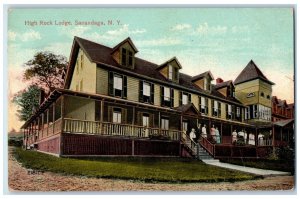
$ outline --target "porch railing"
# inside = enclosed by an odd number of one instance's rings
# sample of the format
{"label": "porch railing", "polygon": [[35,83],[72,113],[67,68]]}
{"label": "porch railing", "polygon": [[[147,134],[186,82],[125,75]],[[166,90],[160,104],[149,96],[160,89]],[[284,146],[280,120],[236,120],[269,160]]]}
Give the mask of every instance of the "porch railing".
{"label": "porch railing", "polygon": [[203,137],[202,135],[200,138],[200,143],[203,148],[211,155],[214,156],[215,152],[215,148],[214,144],[213,144],[209,141],[208,140],[208,139]]}
{"label": "porch railing", "polygon": [[258,146],[272,146],[272,139],[258,139]]}
{"label": "porch railing", "polygon": [[151,138],[156,138],[170,140],[180,140],[180,131],[176,130],[165,130],[158,128],[145,127],[141,126],[126,124],[124,124],[105,122],[82,120],[68,118],[64,118],[64,126],[63,131],[69,133],[96,134],[114,136],[128,136],[132,137]]}

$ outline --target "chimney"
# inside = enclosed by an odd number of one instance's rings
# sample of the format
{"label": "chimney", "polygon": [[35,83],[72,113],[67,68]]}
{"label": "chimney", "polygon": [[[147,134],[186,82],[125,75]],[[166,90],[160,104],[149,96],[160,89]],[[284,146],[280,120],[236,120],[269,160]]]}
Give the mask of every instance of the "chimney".
{"label": "chimney", "polygon": [[42,89],[40,89],[39,102],[40,105],[44,102],[45,98],[45,91]]}
{"label": "chimney", "polygon": [[223,79],[219,78],[217,78],[216,81],[217,85],[218,84],[223,82]]}

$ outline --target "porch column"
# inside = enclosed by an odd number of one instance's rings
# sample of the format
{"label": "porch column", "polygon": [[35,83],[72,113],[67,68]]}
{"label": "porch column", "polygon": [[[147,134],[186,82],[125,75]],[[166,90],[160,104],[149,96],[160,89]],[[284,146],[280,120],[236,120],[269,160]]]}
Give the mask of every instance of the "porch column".
{"label": "porch column", "polygon": [[[134,135],[134,131],[135,117],[135,107],[133,107],[133,111],[132,122],[131,135],[133,136]],[[139,124],[138,123],[138,125],[139,125]]]}
{"label": "porch column", "polygon": [[60,144],[59,155],[60,157],[63,153],[63,134],[62,134],[64,131],[64,121],[65,109],[64,105],[65,97],[63,94],[61,97],[61,108],[60,106],[61,110],[61,129]]}
{"label": "porch column", "polygon": [[56,104],[54,101],[53,106],[52,115],[53,127],[52,136],[54,133],[55,125],[57,125],[57,123],[55,123],[55,119],[56,109]]}
{"label": "porch column", "polygon": [[161,134],[161,114],[159,110],[159,123],[158,121],[159,134]]}
{"label": "porch column", "polygon": [[61,133],[65,132],[64,131],[64,121],[65,109],[64,105],[65,97],[63,94],[61,97],[61,111],[60,109],[61,113]]}
{"label": "porch column", "polygon": [[102,134],[102,130],[103,126],[102,128],[103,124],[103,110],[104,104],[103,100],[101,100],[100,105],[100,134]]}
{"label": "porch column", "polygon": [[223,132],[222,134],[223,129],[223,125],[221,121],[220,126],[220,143],[222,143],[223,139],[222,138]]}
{"label": "porch column", "polygon": [[256,127],[255,130],[255,146],[258,146],[258,132]]}
{"label": "porch column", "polygon": [[49,133],[52,133],[50,132],[49,131],[49,115],[50,109],[48,109],[46,110],[47,116],[47,137]]}

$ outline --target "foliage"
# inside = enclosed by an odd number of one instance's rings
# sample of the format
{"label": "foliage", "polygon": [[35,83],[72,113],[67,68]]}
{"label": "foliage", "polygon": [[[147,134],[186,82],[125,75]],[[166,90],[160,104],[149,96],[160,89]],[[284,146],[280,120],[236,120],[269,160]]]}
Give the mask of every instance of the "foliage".
{"label": "foliage", "polygon": [[258,176],[238,171],[234,171],[223,168],[208,165],[196,160],[172,158],[162,160],[153,158],[149,159],[133,158],[104,158],[84,159],[64,158],[60,158],[34,151],[26,151],[20,148],[17,148],[14,153],[17,160],[23,164],[27,168],[35,169],[41,171],[48,171],[70,175],[104,178],[129,179],[147,182],[151,181],[172,182],[211,182],[232,181],[249,180],[259,178],[261,177]]}
{"label": "foliage", "polygon": [[235,144],[235,145],[240,146],[245,146],[245,141],[243,136],[239,136],[238,134],[237,139],[237,140]]}
{"label": "foliage", "polygon": [[24,77],[25,78],[23,79],[32,81],[33,84],[48,91],[52,88],[62,88],[64,83],[64,74],[67,67],[67,64],[66,57],[60,55],[56,55],[50,52],[46,51],[42,52],[39,52],[35,54],[33,59],[29,60],[25,65],[29,67],[25,70]]}
{"label": "foliage", "polygon": [[8,141],[8,146],[12,146],[21,147],[23,145],[23,141],[21,137],[21,139],[19,138],[9,138]]}
{"label": "foliage", "polygon": [[295,158],[295,151],[292,149],[288,147],[277,147],[275,152],[277,157],[279,158],[277,159],[288,161],[293,161]]}
{"label": "foliage", "polygon": [[40,92],[38,87],[33,85],[33,86],[28,87],[28,88],[17,93],[14,97],[13,102],[17,104],[17,105],[21,107],[18,111],[17,109],[19,119],[25,121],[29,119],[33,112],[39,105],[39,94]]}

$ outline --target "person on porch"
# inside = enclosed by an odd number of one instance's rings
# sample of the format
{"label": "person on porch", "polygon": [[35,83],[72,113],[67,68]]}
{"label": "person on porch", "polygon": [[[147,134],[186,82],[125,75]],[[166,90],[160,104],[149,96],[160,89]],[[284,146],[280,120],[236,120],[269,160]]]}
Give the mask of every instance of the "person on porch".
{"label": "person on porch", "polygon": [[232,144],[235,144],[237,141],[237,133],[235,129],[232,133]]}
{"label": "person on porch", "polygon": [[195,143],[196,141],[196,137],[195,130],[193,127],[190,133],[190,139],[194,141]]}
{"label": "person on porch", "polygon": [[211,135],[213,141],[216,141],[216,137],[215,128],[213,124],[212,127],[210,131],[210,135]]}
{"label": "person on porch", "polygon": [[217,144],[220,144],[221,143],[219,129],[218,131],[218,127],[215,128],[215,132],[216,140]]}
{"label": "person on porch", "polygon": [[202,128],[202,137],[207,138],[207,136],[206,125],[204,123],[204,126]]}

